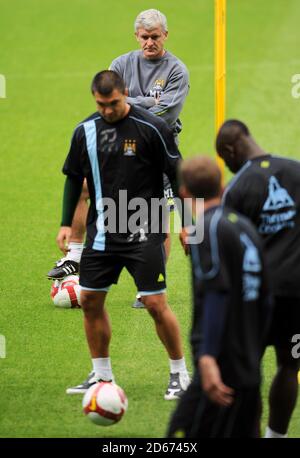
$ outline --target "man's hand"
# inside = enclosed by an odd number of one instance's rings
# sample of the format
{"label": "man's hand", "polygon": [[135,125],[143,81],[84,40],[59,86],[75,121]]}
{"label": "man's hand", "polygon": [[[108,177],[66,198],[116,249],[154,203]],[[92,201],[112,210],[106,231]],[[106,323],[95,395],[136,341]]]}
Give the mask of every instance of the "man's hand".
{"label": "man's hand", "polygon": [[203,390],[211,401],[221,406],[228,406],[232,404],[233,400],[234,390],[224,384],[223,384],[218,364],[214,358],[208,355],[203,355],[205,356],[200,357],[198,362],[201,380],[202,380],[202,386]]}
{"label": "man's hand", "polygon": [[188,238],[188,233],[186,229],[187,228],[182,228],[181,233],[179,235],[180,242],[184,250],[186,256],[190,254],[190,250],[189,246],[187,242]]}
{"label": "man's hand", "polygon": [[56,241],[59,248],[62,252],[66,255],[66,254],[68,250],[68,245],[71,238],[72,231],[71,227],[67,226],[61,226],[61,227],[57,236]]}

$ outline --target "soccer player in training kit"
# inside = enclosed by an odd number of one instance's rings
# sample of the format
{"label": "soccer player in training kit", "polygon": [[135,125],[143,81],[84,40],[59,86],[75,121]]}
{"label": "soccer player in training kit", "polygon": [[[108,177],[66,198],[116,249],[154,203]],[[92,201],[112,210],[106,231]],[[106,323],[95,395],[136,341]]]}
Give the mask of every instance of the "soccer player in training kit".
{"label": "soccer player in training kit", "polygon": [[204,235],[202,243],[189,245],[191,256],[193,284],[193,322],[191,334],[191,341],[195,368],[192,382],[182,397],[171,419],[168,431],[168,437],[195,437],[200,438],[217,437],[255,437],[257,430],[260,377],[260,362],[263,350],[270,309],[261,240],[251,222],[243,216],[221,205],[221,174],[217,165],[212,159],[204,157],[195,157],[182,163],[180,169],[181,186],[180,193],[182,198],[204,198],[204,214],[193,215],[196,220],[202,219],[204,227]]}
{"label": "soccer player in training kit", "polygon": [[[171,130],[165,122],[147,111],[126,103],[127,92],[123,81],[119,75],[112,71],[103,71],[96,75],[92,84],[92,92],[96,102],[98,111],[80,124],[75,130],[63,171],[67,176],[65,185],[62,226],[57,237],[58,244],[61,249],[68,243],[72,232],[71,225],[73,216],[81,191],[83,180],[87,179],[91,202],[87,222],[87,241],[81,258],[80,269],[81,303],[83,309],[86,335],[92,359],[93,369],[87,380],[83,383],[67,390],[69,394],[82,393],[99,380],[112,380],[113,377],[109,355],[109,344],[111,337],[111,329],[108,314],[104,305],[106,296],[110,286],[117,281],[122,270],[125,266],[134,279],[146,308],[154,320],[157,333],[166,349],[170,359],[170,382],[164,398],[169,400],[178,398],[187,387],[189,380],[183,355],[179,327],[176,317],[167,304],[165,274],[164,234],[161,228],[156,234],[157,226],[152,227],[151,213],[145,214],[145,219],[141,219],[139,229],[135,233],[130,231],[127,223],[125,234],[119,230],[119,223],[124,229],[124,221],[117,221],[121,204],[119,192],[127,192],[128,203],[135,198],[144,198],[149,207],[153,198],[163,199],[163,173],[167,174],[172,184],[176,190],[176,168],[180,155]],[[110,198],[116,204],[117,232],[108,228],[105,232],[103,202],[103,198]],[[128,208],[128,222],[133,212]]]}
{"label": "soccer player in training kit", "polygon": [[[141,47],[141,50],[132,51],[115,59],[109,69],[116,71],[124,80],[129,93],[127,100],[129,104],[147,109],[150,112],[164,119],[172,129],[176,141],[181,128],[181,123],[178,118],[189,89],[189,76],[185,65],[176,57],[163,47],[168,35],[168,29],[166,17],[157,10],[152,9],[141,12],[137,17],[135,23],[135,31],[136,37]],[[57,279],[62,278],[66,275],[77,273],[83,244],[85,224],[88,208],[87,204],[88,192],[85,185],[73,221],[73,234],[67,256],[58,262],[54,268],[48,274],[48,278]],[[165,197],[172,203],[172,190],[168,178],[164,174],[164,181]],[[168,259],[170,248],[170,237],[168,233],[165,242],[166,255]],[[137,308],[143,307],[142,303],[138,301],[134,303]]]}
{"label": "soccer player in training kit", "polygon": [[292,337],[300,332],[300,190],[300,163],[292,160],[267,154],[254,140],[245,124],[237,120],[229,120],[223,124],[217,136],[216,147],[218,153],[232,172],[237,174],[225,192],[223,199],[224,204],[245,215],[252,220],[262,238],[269,268],[271,289],[274,297],[274,311],[269,338],[269,344],[274,345],[276,354],[278,368],[272,384],[269,396],[270,414],[265,437],[286,437],[291,416],[297,401],[298,387],[297,375],[299,367],[299,359],[294,359],[291,352],[293,345],[291,341]]}

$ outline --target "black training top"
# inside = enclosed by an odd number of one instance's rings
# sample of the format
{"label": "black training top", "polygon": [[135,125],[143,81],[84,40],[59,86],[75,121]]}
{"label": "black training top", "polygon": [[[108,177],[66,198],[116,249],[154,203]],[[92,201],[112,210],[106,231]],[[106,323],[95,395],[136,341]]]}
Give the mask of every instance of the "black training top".
{"label": "black training top", "polygon": [[[150,210],[150,202],[152,198],[162,199],[164,195],[163,190],[163,171],[169,178],[175,192],[177,188],[176,177],[177,163],[181,156],[175,143],[173,133],[164,120],[143,109],[131,106],[128,115],[116,123],[108,123],[96,112],[80,124],[75,130],[72,140],[70,150],[63,168],[63,174],[83,180],[86,176],[90,195],[90,205],[87,222],[87,246],[100,251],[107,251],[125,249],[131,249],[134,244],[145,239],[145,232],[156,232],[157,226],[151,231],[151,217],[150,212],[141,214],[139,224],[141,229],[133,233],[127,223],[131,216],[139,210],[139,201],[133,202],[133,207],[127,213],[127,202],[134,198],[143,198],[147,202]],[[116,216],[115,227],[109,226],[109,231],[104,231],[104,226],[107,222],[106,204],[103,198],[110,198],[116,205]],[[158,234],[157,240],[163,241],[164,235]],[[121,198],[119,192],[126,189],[127,194],[123,192]]]}
{"label": "black training top", "polygon": [[[197,245],[191,245],[194,301],[194,310],[191,337],[194,359],[196,364],[199,356],[206,353],[203,349],[207,347],[205,339],[217,332],[216,328],[206,329],[211,324],[205,317],[209,311],[205,310],[207,302],[206,297],[213,292],[225,298],[224,306],[226,311],[220,311],[224,316],[222,323],[223,329],[217,331],[221,337],[218,351],[214,355],[217,359],[224,383],[237,388],[254,386],[260,382],[260,361],[264,348],[269,312],[267,282],[262,249],[262,243],[253,225],[244,217],[223,207],[215,207],[206,211],[204,215],[204,237],[203,242]],[[217,316],[215,322],[219,325]]]}
{"label": "black training top", "polygon": [[263,239],[270,273],[271,286],[274,294],[281,296],[300,296],[300,173],[300,162],[270,155],[264,155],[246,163],[229,185],[223,197],[223,203],[246,216],[254,223]]}

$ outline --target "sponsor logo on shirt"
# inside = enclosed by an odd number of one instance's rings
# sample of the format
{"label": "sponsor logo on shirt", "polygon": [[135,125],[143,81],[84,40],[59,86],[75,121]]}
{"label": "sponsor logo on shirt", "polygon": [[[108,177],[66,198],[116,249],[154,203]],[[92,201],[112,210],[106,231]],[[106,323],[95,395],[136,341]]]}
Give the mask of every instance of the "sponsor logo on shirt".
{"label": "sponsor logo on shirt", "polygon": [[268,191],[268,196],[263,206],[261,215],[260,213],[261,222],[258,228],[259,232],[263,234],[277,233],[279,231],[285,228],[291,228],[295,226],[295,222],[294,219],[296,215],[295,203],[286,189],[282,187],[274,175],[269,178]]}
{"label": "sponsor logo on shirt", "polygon": [[126,139],[124,143],[124,149],[123,147],[124,152],[124,156],[135,156],[136,152],[136,140],[128,140]]}
{"label": "sponsor logo on shirt", "polygon": [[117,150],[117,141],[116,143],[117,137],[117,133],[116,128],[112,128],[110,129],[106,129],[102,131],[101,131],[100,135],[99,150],[108,153],[116,152]]}

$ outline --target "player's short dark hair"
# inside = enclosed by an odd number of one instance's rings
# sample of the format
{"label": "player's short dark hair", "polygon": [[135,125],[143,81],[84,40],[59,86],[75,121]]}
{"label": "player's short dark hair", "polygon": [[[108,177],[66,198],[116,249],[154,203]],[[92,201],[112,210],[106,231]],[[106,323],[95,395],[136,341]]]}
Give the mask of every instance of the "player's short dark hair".
{"label": "player's short dark hair", "polygon": [[180,163],[179,173],[180,181],[194,197],[199,198],[209,199],[220,196],[221,192],[221,173],[217,163],[210,158],[205,156],[197,156]]}
{"label": "player's short dark hair", "polygon": [[125,84],[123,80],[115,71],[109,70],[105,70],[100,72],[95,75],[91,84],[91,91],[94,95],[96,91],[97,92],[102,95],[106,96],[110,95],[114,89],[120,90],[119,91],[124,94],[125,92]]}
{"label": "player's short dark hair", "polygon": [[250,136],[250,132],[247,126],[243,122],[236,119],[229,119],[223,123],[220,130],[224,129],[228,129],[230,128],[238,130],[243,134],[246,136]]}

